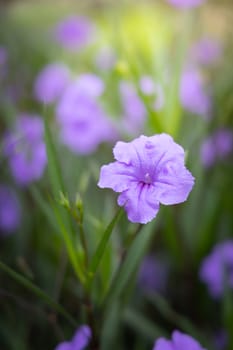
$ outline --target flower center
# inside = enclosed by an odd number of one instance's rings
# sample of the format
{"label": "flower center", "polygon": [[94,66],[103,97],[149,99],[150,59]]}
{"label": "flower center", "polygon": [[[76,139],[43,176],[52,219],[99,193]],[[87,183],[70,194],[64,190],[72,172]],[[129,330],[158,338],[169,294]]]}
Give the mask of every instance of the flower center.
{"label": "flower center", "polygon": [[152,182],[152,181],[151,177],[149,173],[146,173],[144,178],[144,182],[147,184],[153,183]]}

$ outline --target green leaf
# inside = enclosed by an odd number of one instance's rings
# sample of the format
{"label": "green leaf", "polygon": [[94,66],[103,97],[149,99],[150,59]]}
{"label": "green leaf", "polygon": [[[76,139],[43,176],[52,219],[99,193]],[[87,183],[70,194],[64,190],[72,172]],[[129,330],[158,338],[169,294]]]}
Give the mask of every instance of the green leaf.
{"label": "green leaf", "polygon": [[44,121],[45,139],[47,155],[48,159],[48,169],[50,177],[50,181],[52,186],[55,197],[56,198],[60,192],[66,193],[65,192],[65,187],[62,178],[62,174],[61,169],[59,163],[57,159],[56,152],[54,144],[50,130],[47,118],[45,116]]}
{"label": "green leaf", "polygon": [[121,324],[120,313],[120,303],[119,301],[115,301],[107,311],[104,316],[105,320],[103,326],[102,328],[101,326],[101,350],[107,350],[115,348],[115,344],[119,341],[118,337],[120,329]]}
{"label": "green leaf", "polygon": [[117,273],[113,280],[108,293],[104,302],[105,303],[111,303],[114,299],[119,298],[137,269],[144,255],[151,238],[154,233],[155,226],[158,220],[156,220],[144,226],[137,236],[135,238],[131,245],[123,262],[118,269]]}
{"label": "green leaf", "polygon": [[166,337],[169,335],[166,331],[137,311],[136,311],[131,308],[129,308],[125,310],[123,317],[124,317],[124,321],[136,331],[139,332],[147,338],[148,338],[152,341],[153,341],[157,338],[162,337]]}
{"label": "green leaf", "polygon": [[68,314],[66,310],[60,305],[57,303],[41,289],[33,284],[33,283],[20,274],[15,271],[0,261],[0,269],[1,269],[12,278],[17,282],[22,285],[26,288],[28,289],[39,298],[47,304],[53,309],[59,313],[63,316],[69,321],[72,326],[76,327],[77,325],[76,321],[74,320],[72,316]]}
{"label": "green leaf", "polygon": [[116,224],[120,218],[124,210],[122,207],[121,207],[105,230],[101,239],[93,256],[90,264],[89,273],[90,279],[92,279],[96,272],[104,254],[107,245],[112,232]]}
{"label": "green leaf", "polygon": [[[69,258],[78,277],[83,284],[84,282],[84,276],[82,270],[82,262],[75,250],[75,246],[72,237],[73,226],[72,225],[72,219],[64,208],[55,203],[53,206],[53,209],[59,225],[60,231],[62,233],[66,246],[68,252]],[[48,167],[54,198],[57,199],[60,193],[65,193],[65,187],[63,181],[61,169],[57,157],[56,149],[55,148],[47,119],[45,117],[44,121],[45,131],[45,137],[46,147],[48,159]]]}
{"label": "green leaf", "polygon": [[173,310],[165,298],[161,295],[155,292],[149,294],[147,294],[146,297],[148,301],[152,303],[161,314],[166,320],[172,323],[180,329],[189,334],[200,341],[203,345],[208,346],[209,350],[211,348],[206,339],[201,333],[192,323],[189,319],[180,314]]}

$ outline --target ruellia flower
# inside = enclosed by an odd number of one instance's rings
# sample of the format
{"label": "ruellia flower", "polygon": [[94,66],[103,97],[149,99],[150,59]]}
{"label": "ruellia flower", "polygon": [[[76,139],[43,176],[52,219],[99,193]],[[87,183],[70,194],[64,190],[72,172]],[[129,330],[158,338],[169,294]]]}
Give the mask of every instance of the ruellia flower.
{"label": "ruellia flower", "polygon": [[79,50],[85,47],[91,43],[93,39],[94,33],[94,26],[90,20],[86,17],[82,16],[69,16],[57,24],[54,30],[54,35],[55,39],[60,45],[66,49],[73,51],[75,50]]}
{"label": "ruellia flower", "polygon": [[182,73],[180,85],[180,100],[183,107],[188,111],[195,114],[202,116],[206,119],[210,118],[211,106],[211,98],[209,94],[205,89],[204,82],[201,75],[194,67],[187,69]]}
{"label": "ruellia flower", "polygon": [[56,114],[57,120],[60,127],[60,133],[62,142],[75,153],[80,154],[89,154],[95,151],[101,143],[111,141],[116,139],[114,128],[111,122],[107,117],[102,107],[97,99],[98,96],[102,94],[104,86],[99,78],[93,75],[84,75],[68,87],[59,102],[57,107]]}
{"label": "ruellia flower", "polygon": [[123,128],[128,134],[136,136],[141,133],[146,119],[146,110],[133,84],[129,82],[125,81],[121,81],[119,87],[121,101],[123,109],[123,119],[122,124]]}
{"label": "ruellia flower", "polygon": [[88,325],[83,325],[78,329],[74,335],[74,336],[71,341],[67,341],[63,342],[56,346],[55,350],[81,350],[85,349],[88,345],[91,337],[91,330]]}
{"label": "ruellia flower", "polygon": [[146,75],[142,76],[139,82],[139,85],[141,90],[143,94],[149,97],[150,97],[152,104],[152,108],[157,111],[162,109],[164,105],[164,93],[161,84],[158,84],[160,83],[154,81],[150,76]]}
{"label": "ruellia flower", "polygon": [[212,297],[217,298],[221,297],[223,293],[226,286],[233,288],[233,240],[229,240],[224,242],[217,244],[212,251],[203,261],[200,268],[200,279],[207,285],[209,293]]}
{"label": "ruellia flower", "polygon": [[172,339],[168,340],[164,338],[160,338],[156,341],[154,345],[153,350],[205,350],[197,341],[190,336],[181,332],[176,330],[172,334]]}
{"label": "ruellia flower", "polygon": [[34,85],[34,94],[36,99],[40,102],[47,104],[54,103],[61,95],[68,84],[70,79],[70,73],[68,67],[62,64],[58,63],[53,63],[46,66],[41,70],[36,78]]}
{"label": "ruellia flower", "polygon": [[222,45],[216,40],[212,38],[208,37],[204,37],[194,44],[191,50],[190,55],[190,59],[194,61],[195,63],[207,66],[216,63],[220,58],[222,54]]}
{"label": "ruellia flower", "polygon": [[206,139],[204,141],[201,146],[201,160],[204,167],[208,168],[212,166],[216,161],[221,160],[226,158],[232,153],[233,149],[233,133],[231,130],[222,128],[217,130],[211,135]]}
{"label": "ruellia flower", "polygon": [[167,2],[168,2],[172,5],[178,8],[190,8],[198,6],[202,4],[205,0],[167,0]]}
{"label": "ruellia flower", "polygon": [[5,155],[8,159],[10,168],[13,176],[18,184],[22,185],[26,185],[41,178],[45,169],[47,162],[46,150],[43,138],[43,122],[40,116],[24,114],[18,116],[15,124],[13,130],[6,135],[4,142],[4,151]]}
{"label": "ruellia flower", "polygon": [[0,46],[0,69],[6,64],[8,57],[8,52],[6,48],[2,46]]}
{"label": "ruellia flower", "polygon": [[187,198],[194,184],[194,179],[192,175],[186,168],[184,164],[184,149],[174,141],[171,136],[164,134],[160,134],[148,137],[143,135],[130,142],[117,142],[113,150],[116,161],[107,165],[102,166],[98,186],[102,188],[110,188],[117,192],[121,193],[118,198],[118,204],[125,207],[129,221],[145,224],[153,219],[158,212],[160,203],[165,205],[169,205],[184,202]]}
{"label": "ruellia flower", "polygon": [[20,221],[21,215],[19,202],[17,197],[14,191],[13,190],[10,186],[1,184],[0,187],[0,235],[7,235],[13,233],[18,227],[20,223]]}
{"label": "ruellia flower", "polygon": [[138,275],[138,287],[142,290],[149,293],[154,291],[159,292],[164,292],[166,288],[168,273],[168,266],[161,260],[151,255],[147,255],[143,260],[140,266],[139,272]]}

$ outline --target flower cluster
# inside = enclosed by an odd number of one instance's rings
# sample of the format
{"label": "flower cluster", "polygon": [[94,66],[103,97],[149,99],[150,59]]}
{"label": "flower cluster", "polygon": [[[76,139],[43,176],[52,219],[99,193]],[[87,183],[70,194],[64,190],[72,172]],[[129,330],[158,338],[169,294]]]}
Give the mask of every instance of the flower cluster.
{"label": "flower cluster", "polygon": [[91,331],[89,327],[90,326],[84,325],[77,330],[74,336],[71,341],[66,341],[59,344],[55,349],[56,350],[81,350],[85,349],[89,342],[91,337]]}
{"label": "flower cluster", "polygon": [[179,331],[174,331],[172,334],[172,340],[168,340],[163,338],[159,338],[155,343],[153,350],[205,350],[197,341],[190,336]]}
{"label": "flower cluster", "polygon": [[227,285],[228,287],[233,288],[233,241],[229,240],[222,243],[217,244],[214,248],[212,252],[203,260],[200,270],[200,278],[207,286],[210,293],[212,297],[217,298],[221,297],[224,291],[224,287]]}
{"label": "flower cluster", "polygon": [[157,258],[151,255],[147,255],[143,260],[140,266],[139,272],[138,275],[138,285],[143,291],[148,292],[154,292],[152,291],[160,292],[164,292],[167,282],[168,273],[168,269],[165,263]]}
{"label": "flower cluster", "polygon": [[57,63],[53,63],[44,67],[39,73],[35,80],[34,89],[34,95],[38,101],[47,104],[54,103],[61,95],[64,90],[68,84],[70,79],[70,73],[68,67],[62,64]]}
{"label": "flower cluster", "polygon": [[205,0],[167,0],[167,2],[168,2],[172,5],[179,8],[190,8],[198,6],[202,4]]}
{"label": "flower cluster", "polygon": [[11,233],[15,231],[19,225],[20,221],[21,214],[19,202],[14,192],[9,186],[5,185],[0,185],[0,231],[2,235],[6,235]]}
{"label": "flower cluster", "polygon": [[233,149],[233,134],[231,130],[225,129],[220,129],[218,130],[217,130],[210,136],[204,141],[201,147],[201,159],[202,163],[206,168],[210,167],[218,160],[224,159],[225,158],[229,156]]}
{"label": "flower cluster", "polygon": [[183,107],[188,111],[195,114],[202,116],[206,119],[209,119],[211,110],[211,98],[207,91],[205,91],[204,83],[202,78],[196,68],[189,68],[184,70],[181,77],[180,88],[180,100]]}
{"label": "flower cluster", "polygon": [[66,89],[57,106],[56,114],[58,123],[59,123],[61,132],[61,140],[66,145],[74,152],[80,154],[88,154],[96,150],[100,143],[114,140],[116,136],[114,128],[111,122],[107,117],[103,109],[97,99],[103,92],[104,88],[103,82],[95,75],[86,74],[81,76]]}
{"label": "flower cluster", "polygon": [[4,142],[4,151],[5,155],[8,159],[10,168],[13,176],[18,184],[22,185],[26,185],[41,178],[45,169],[47,162],[46,150],[43,138],[43,122],[40,116],[34,115],[23,114],[18,116],[13,130],[6,135]]}
{"label": "flower cluster", "polygon": [[142,131],[146,118],[146,111],[144,105],[139,97],[135,88],[132,83],[126,81],[122,81],[119,86],[120,94],[123,110],[123,127],[129,134],[133,135],[137,134]]}
{"label": "flower cluster", "polygon": [[66,49],[74,51],[75,50],[79,50],[83,48],[92,42],[94,33],[94,26],[88,18],[79,16],[69,16],[57,24],[53,31],[55,40],[63,47]]}
{"label": "flower cluster", "polygon": [[136,139],[128,143],[119,141],[114,148],[113,152],[116,162],[105,165],[101,168],[100,178],[98,186],[102,188],[110,188],[117,192],[121,193],[118,198],[118,204],[125,207],[128,217],[131,222],[146,223],[152,220],[157,214],[160,203],[166,205],[181,203],[186,200],[194,184],[194,179],[190,172],[185,168],[184,161],[184,151],[182,147],[174,142],[172,138],[166,134],[162,134],[149,137],[143,135]]}

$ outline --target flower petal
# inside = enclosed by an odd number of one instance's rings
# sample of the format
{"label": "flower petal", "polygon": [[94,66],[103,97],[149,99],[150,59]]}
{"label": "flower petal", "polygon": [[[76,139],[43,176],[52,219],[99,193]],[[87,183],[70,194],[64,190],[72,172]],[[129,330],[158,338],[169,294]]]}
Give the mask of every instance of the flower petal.
{"label": "flower petal", "polygon": [[175,204],[184,202],[187,198],[194,184],[194,179],[192,175],[182,164],[176,163],[172,163],[168,162],[160,172],[157,176],[155,182],[155,187],[157,194],[157,198],[160,203],[167,205]]}
{"label": "flower petal", "polygon": [[118,198],[118,203],[120,206],[124,206],[127,213],[128,219],[132,222],[145,224],[151,221],[156,215],[159,209],[159,202],[155,199],[155,195],[154,191],[153,186],[136,182],[133,182],[128,190],[122,192]]}
{"label": "flower petal", "polygon": [[102,188],[110,188],[117,192],[121,192],[127,190],[133,181],[137,181],[136,180],[134,176],[134,169],[129,165],[127,165],[123,163],[118,162],[114,162],[107,165],[102,166],[100,174],[100,179],[98,183],[98,186]]}
{"label": "flower petal", "polygon": [[84,325],[80,327],[75,334],[72,340],[72,350],[74,349],[77,350],[83,350],[88,344],[90,340],[91,336],[91,330],[89,326],[85,325]]}
{"label": "flower petal", "polygon": [[153,346],[153,350],[175,350],[172,344],[171,345],[171,341],[169,341],[163,338],[158,339],[155,343],[154,348]]}
{"label": "flower petal", "polygon": [[70,342],[66,341],[64,342],[63,342],[57,345],[55,349],[56,350],[71,350],[71,347]]}
{"label": "flower petal", "polygon": [[190,336],[186,334],[184,334],[178,331],[174,331],[172,335],[172,339],[175,349],[184,350],[188,350],[186,349],[193,350],[204,350],[204,348],[194,339]]}

